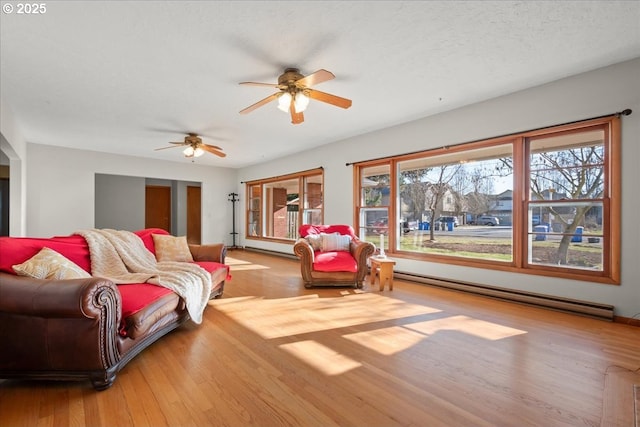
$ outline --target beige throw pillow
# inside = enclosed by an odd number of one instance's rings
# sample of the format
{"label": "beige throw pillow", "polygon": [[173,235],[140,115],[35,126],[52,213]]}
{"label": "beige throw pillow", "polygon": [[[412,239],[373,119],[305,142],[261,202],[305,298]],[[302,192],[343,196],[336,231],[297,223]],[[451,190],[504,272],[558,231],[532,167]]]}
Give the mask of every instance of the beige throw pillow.
{"label": "beige throw pillow", "polygon": [[89,278],[92,276],[76,264],[59,253],[49,248],[43,247],[38,253],[28,260],[23,263],[12,266],[13,270],[20,276],[26,276],[38,279],[51,279],[55,280],[85,278]]}
{"label": "beige throw pillow", "polygon": [[166,235],[152,234],[154,242],[157,261],[161,262],[163,261],[192,262],[194,261],[185,236],[175,237],[176,236]]}

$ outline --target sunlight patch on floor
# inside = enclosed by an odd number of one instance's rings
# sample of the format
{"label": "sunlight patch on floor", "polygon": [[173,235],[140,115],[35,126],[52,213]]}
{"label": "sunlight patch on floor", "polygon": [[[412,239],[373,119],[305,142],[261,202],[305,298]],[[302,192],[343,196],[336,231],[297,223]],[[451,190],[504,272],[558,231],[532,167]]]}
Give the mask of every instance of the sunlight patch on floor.
{"label": "sunlight patch on floor", "polygon": [[408,349],[417,344],[421,341],[427,338],[424,334],[409,330],[402,326],[395,326],[368,331],[344,335],[344,338],[349,340],[378,353],[388,356],[395,354]]}
{"label": "sunlight patch on floor", "polygon": [[486,321],[461,316],[448,317],[403,325],[344,335],[345,338],[369,349],[384,355],[392,355],[408,349],[436,333],[444,331],[456,331],[475,336],[492,341],[526,333],[527,332]]}
{"label": "sunlight patch on floor", "polygon": [[413,316],[435,313],[441,311],[431,307],[409,303],[389,297],[370,293],[352,294],[336,298],[320,298],[315,294],[289,298],[267,299],[259,297],[237,299],[233,298],[216,301],[212,306],[228,315],[241,324],[266,339],[270,339],[321,331],[400,319]]}
{"label": "sunlight patch on floor", "polygon": [[227,256],[225,259],[225,264],[229,266],[231,271],[255,270],[264,269],[268,269],[271,268],[263,265],[256,264],[246,261],[235,259],[231,257]]}
{"label": "sunlight patch on floor", "polygon": [[287,352],[327,375],[339,375],[362,366],[362,364],[338,352],[315,341],[308,340],[284,344],[279,347]]}
{"label": "sunlight patch on floor", "polygon": [[419,332],[426,335],[432,335],[438,332],[445,331],[456,331],[475,336],[489,340],[497,340],[527,333],[526,331],[513,328],[482,320],[476,319],[466,316],[459,315],[431,320],[422,322],[408,324],[404,326],[408,329]]}

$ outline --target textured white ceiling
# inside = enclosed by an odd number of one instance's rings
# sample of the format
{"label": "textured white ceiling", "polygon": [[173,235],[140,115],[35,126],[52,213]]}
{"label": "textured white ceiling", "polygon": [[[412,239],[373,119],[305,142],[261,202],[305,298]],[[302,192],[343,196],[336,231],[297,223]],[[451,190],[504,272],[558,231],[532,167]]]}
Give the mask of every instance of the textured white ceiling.
{"label": "textured white ceiling", "polygon": [[[197,163],[231,167],[241,167],[353,136],[441,112],[640,56],[640,2],[630,1],[238,1],[48,1],[46,13],[39,15],[1,13],[0,87],[3,104],[10,107],[28,142],[187,162],[178,149],[153,151],[171,141],[181,141],[186,131],[211,136],[203,141],[223,147],[228,156],[224,160],[211,155],[196,159]],[[271,88],[240,86],[241,81],[273,82],[289,66],[298,67],[305,76],[323,67],[337,76],[317,89],[354,100],[348,111],[312,100],[302,125],[292,125],[288,116],[271,103],[245,116],[237,112],[274,92]]]}

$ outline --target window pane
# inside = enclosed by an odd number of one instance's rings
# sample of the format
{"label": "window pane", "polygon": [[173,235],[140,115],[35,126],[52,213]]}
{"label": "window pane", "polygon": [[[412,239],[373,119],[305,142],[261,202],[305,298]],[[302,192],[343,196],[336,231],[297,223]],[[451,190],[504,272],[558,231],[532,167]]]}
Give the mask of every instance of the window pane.
{"label": "window pane", "polygon": [[603,128],[590,128],[575,132],[558,134],[530,140],[530,182],[529,221],[528,228],[529,236],[528,264],[555,266],[603,271],[603,200],[605,189],[605,150],[604,146],[605,132]]}
{"label": "window pane", "polygon": [[[379,247],[379,235],[388,235],[389,230],[388,226],[390,195],[390,167],[387,163],[383,165],[373,166],[362,168],[360,173],[361,179],[360,186],[361,194],[360,198],[359,235],[360,239],[370,241]],[[383,244],[388,248],[388,238]]]}
{"label": "window pane", "polygon": [[323,220],[322,214],[323,210],[323,200],[322,175],[314,175],[312,176],[308,176],[304,178],[304,190],[305,188],[304,196],[305,200],[304,205],[303,220],[302,218],[303,224],[307,224],[318,225],[322,224]]}
{"label": "window pane", "polygon": [[398,178],[401,221],[407,225],[398,241],[398,250],[504,261],[512,261],[513,168],[512,144],[505,144],[443,155],[406,160],[398,163]]}
{"label": "window pane", "polygon": [[276,181],[263,185],[264,189],[266,205],[266,221],[265,236],[269,237],[295,239],[298,233],[299,187],[299,179],[288,179],[290,180]]}
{"label": "window pane", "polygon": [[530,143],[530,168],[531,172],[530,181],[530,200],[595,199],[603,197],[604,187],[604,129],[596,129],[548,137],[532,139]]}
{"label": "window pane", "polygon": [[[603,271],[603,204],[598,202],[567,203],[540,203],[530,208],[531,225],[528,234],[529,256],[528,260],[530,264],[567,267],[598,271]],[[545,221],[533,226],[533,219],[537,214]],[[578,217],[582,218],[578,225],[569,222]],[[558,221],[557,217],[565,217],[564,221]],[[567,225],[563,225],[566,221]]]}
{"label": "window pane", "polygon": [[251,185],[248,190],[249,197],[248,222],[248,228],[247,232],[248,236],[252,236],[256,237],[261,235],[261,185]]}

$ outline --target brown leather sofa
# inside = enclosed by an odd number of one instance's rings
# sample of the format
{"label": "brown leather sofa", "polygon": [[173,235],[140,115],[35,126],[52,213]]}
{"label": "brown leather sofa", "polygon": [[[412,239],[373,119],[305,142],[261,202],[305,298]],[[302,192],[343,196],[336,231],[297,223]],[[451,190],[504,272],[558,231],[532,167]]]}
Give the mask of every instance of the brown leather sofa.
{"label": "brown leather sofa", "polygon": [[[19,238],[2,238],[0,248],[0,279],[0,379],[90,380],[97,391],[107,389],[113,384],[117,373],[134,357],[151,344],[189,319],[184,301],[175,293],[164,288],[148,284],[118,285],[107,279],[93,277],[78,279],[56,280],[38,279],[12,274],[6,270],[10,258],[15,256],[17,247],[23,243]],[[209,245],[189,245],[195,262],[204,264],[211,270],[213,265],[224,264],[227,248],[222,244]],[[123,305],[133,292],[156,292],[159,296],[123,319]],[[64,249],[75,243],[80,236],[66,236],[52,239],[25,239],[25,245],[46,245]],[[218,268],[212,272],[212,298],[221,296],[228,273],[228,268]]]}
{"label": "brown leather sofa", "polygon": [[[353,286],[357,288],[362,288],[364,279],[368,272],[367,259],[375,252],[375,247],[372,243],[360,240],[355,234],[353,228],[348,225],[302,225],[299,231],[300,237],[293,246],[294,254],[299,258],[302,278],[306,288],[317,286]],[[348,245],[342,250],[324,250],[319,246],[313,247],[311,237],[320,237],[331,234],[337,234],[350,237]]]}

